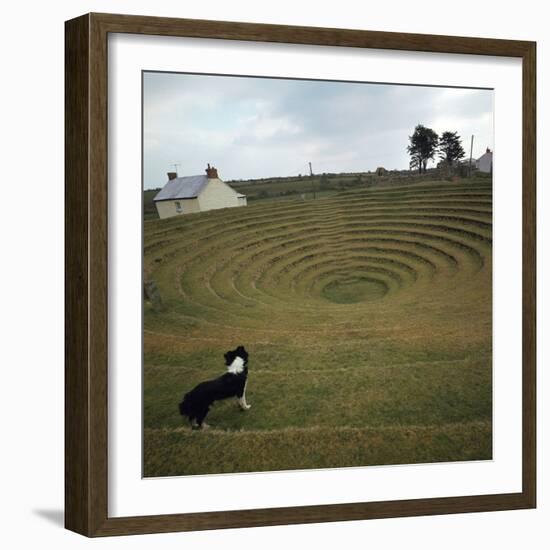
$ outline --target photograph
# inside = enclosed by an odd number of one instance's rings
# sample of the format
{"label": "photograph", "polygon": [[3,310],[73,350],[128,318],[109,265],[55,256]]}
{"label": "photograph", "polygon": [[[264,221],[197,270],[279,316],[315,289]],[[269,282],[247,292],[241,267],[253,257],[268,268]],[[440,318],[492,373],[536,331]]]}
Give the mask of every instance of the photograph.
{"label": "photograph", "polygon": [[493,209],[494,89],[425,85],[152,71],[142,71],[143,298],[143,474],[145,478],[493,460]]}

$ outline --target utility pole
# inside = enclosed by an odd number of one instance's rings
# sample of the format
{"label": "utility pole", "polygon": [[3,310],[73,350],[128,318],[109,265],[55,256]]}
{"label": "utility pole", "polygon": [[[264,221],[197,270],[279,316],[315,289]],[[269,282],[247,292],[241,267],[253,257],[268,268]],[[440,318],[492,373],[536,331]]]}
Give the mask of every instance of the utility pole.
{"label": "utility pole", "polygon": [[473,151],[474,135],[472,135],[471,138],[471,147],[469,165],[469,177],[471,177],[472,171],[472,159]]}
{"label": "utility pole", "polygon": [[316,195],[315,182],[314,183],[313,178],[312,164],[311,162],[307,163],[309,164],[310,177],[312,178],[312,187],[313,197],[314,201],[316,199]]}

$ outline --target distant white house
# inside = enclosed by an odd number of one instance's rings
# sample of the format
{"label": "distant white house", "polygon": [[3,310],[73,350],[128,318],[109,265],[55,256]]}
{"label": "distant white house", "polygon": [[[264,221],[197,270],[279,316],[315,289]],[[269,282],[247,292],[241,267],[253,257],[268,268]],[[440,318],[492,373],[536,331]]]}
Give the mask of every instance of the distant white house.
{"label": "distant white house", "polygon": [[218,177],[217,169],[208,165],[205,175],[179,177],[173,172],[168,173],[168,181],[157,195],[153,199],[160,218],[163,219],[178,215],[231,207],[246,206],[247,202],[246,196],[238,193]]}
{"label": "distant white house", "polygon": [[493,153],[488,147],[485,153],[478,159],[476,161],[476,167],[479,171],[488,173],[492,173],[493,163]]}

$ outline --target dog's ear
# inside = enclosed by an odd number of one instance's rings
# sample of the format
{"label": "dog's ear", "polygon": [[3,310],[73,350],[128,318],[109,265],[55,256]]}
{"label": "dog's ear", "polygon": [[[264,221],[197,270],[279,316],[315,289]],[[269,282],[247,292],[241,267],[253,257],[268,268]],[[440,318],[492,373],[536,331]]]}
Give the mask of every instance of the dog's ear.
{"label": "dog's ear", "polygon": [[244,347],[245,346],[239,346],[236,351],[237,351],[237,355],[242,358],[245,362],[245,364],[248,360],[248,353]]}
{"label": "dog's ear", "polygon": [[236,354],[232,351],[229,351],[224,354],[224,357],[226,365],[227,366],[231,365],[235,358]]}

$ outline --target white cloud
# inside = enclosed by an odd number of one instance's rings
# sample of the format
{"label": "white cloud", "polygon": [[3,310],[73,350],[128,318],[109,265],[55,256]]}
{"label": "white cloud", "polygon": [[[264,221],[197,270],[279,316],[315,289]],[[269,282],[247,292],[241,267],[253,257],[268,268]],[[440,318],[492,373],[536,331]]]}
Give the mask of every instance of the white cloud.
{"label": "white cloud", "polygon": [[144,183],[146,188],[163,186],[166,174],[176,160],[181,162],[180,174],[201,174],[207,162],[216,164],[223,179],[232,179],[292,175],[307,172],[307,162],[312,161],[316,172],[337,172],[371,170],[379,166],[390,168],[405,168],[409,165],[406,147],[416,124],[424,124],[438,132],[457,131],[462,136],[464,149],[469,150],[470,135],[476,135],[474,157],[493,145],[492,91],[392,85],[175,74],[171,73],[146,73],[144,81]]}

